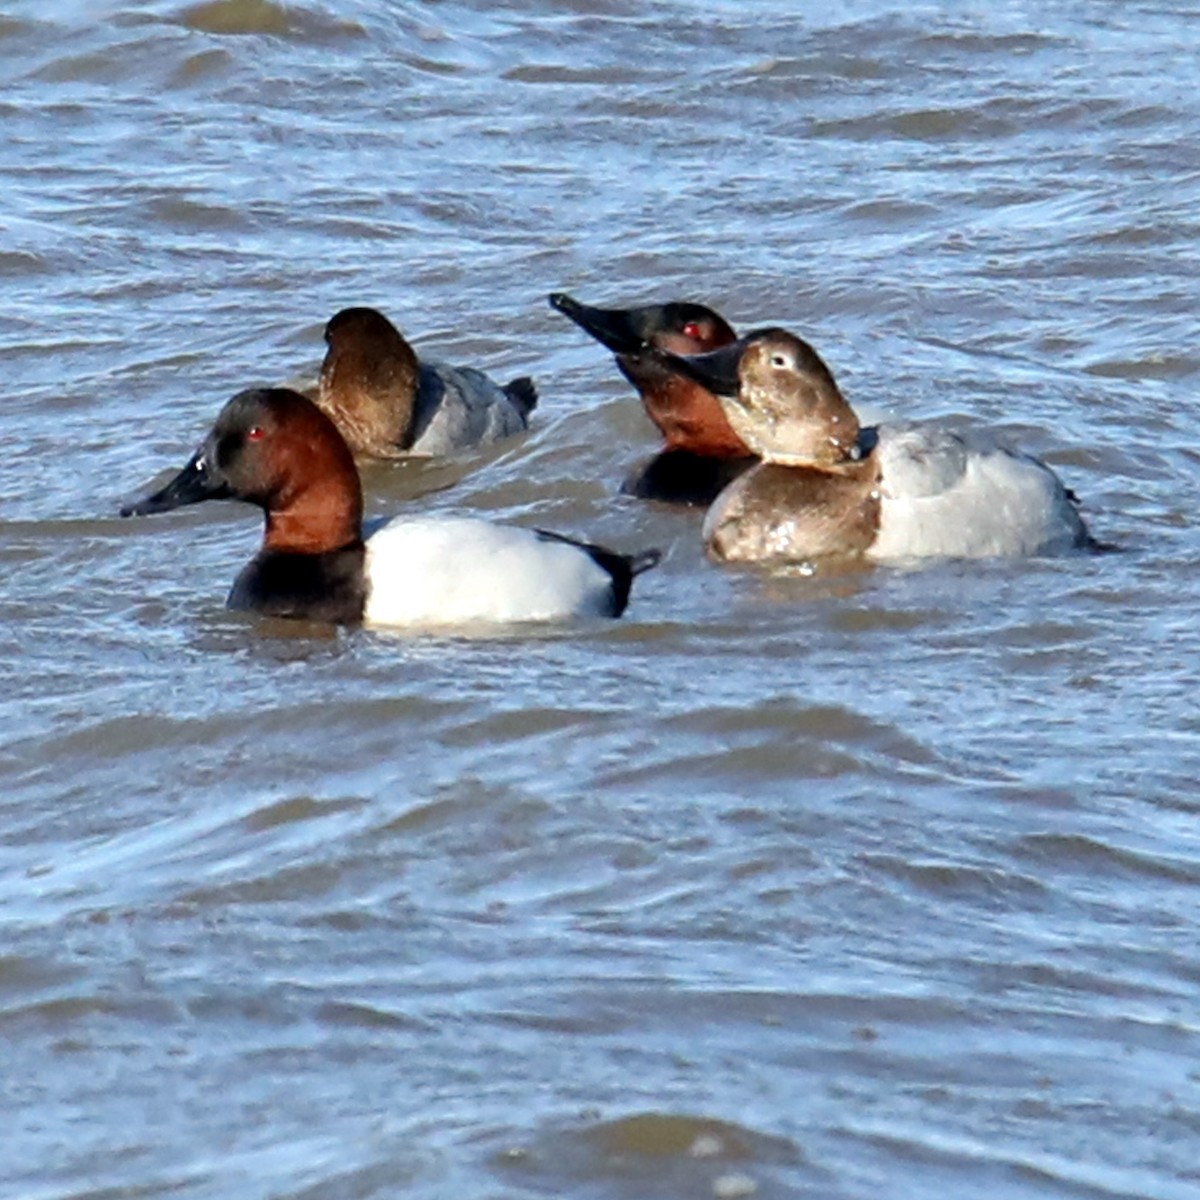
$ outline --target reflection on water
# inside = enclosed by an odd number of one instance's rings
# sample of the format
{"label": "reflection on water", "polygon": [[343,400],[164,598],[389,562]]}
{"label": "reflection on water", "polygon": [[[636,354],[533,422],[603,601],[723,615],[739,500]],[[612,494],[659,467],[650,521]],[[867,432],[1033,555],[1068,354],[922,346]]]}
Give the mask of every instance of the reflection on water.
{"label": "reflection on water", "polygon": [[[3,290],[0,509],[0,843],[3,1190],[14,1195],[357,1196],[1187,1196],[1196,1190],[1197,800],[1193,377],[1196,277],[1194,15],[1159,5],[911,11],[868,0],[827,18],[786,5],[432,4],[113,3],[62,3],[1,13],[0,286]],[[471,511],[669,552],[620,623],[432,639],[261,622],[222,609],[229,584],[260,538],[259,514],[234,504],[121,522],[118,505],[183,461],[231,393],[314,369],[327,317],[354,302],[379,305],[425,354],[537,379],[542,398],[528,437],[447,463],[373,466],[364,473],[369,513]],[[694,297],[745,326],[786,323],[816,343],[856,404],[993,426],[1058,467],[1113,556],[774,575],[716,569],[703,558],[697,514],[620,496],[620,481],[655,449],[653,431],[610,361],[545,307],[559,288],[611,305]]]}
{"label": "reflection on water", "polygon": [[[530,1146],[508,1146],[494,1157],[493,1166],[502,1179],[538,1193],[557,1194],[599,1183],[616,1194],[671,1197],[683,1195],[710,1196],[725,1200],[770,1193],[777,1185],[776,1164],[787,1166],[799,1185],[804,1176],[815,1174],[822,1185],[829,1181],[806,1169],[803,1156],[783,1138],[770,1138],[722,1121],[668,1113],[644,1112],[609,1121],[592,1122],[579,1129],[544,1133]],[[762,1174],[776,1175],[764,1188]],[[805,1194],[807,1189],[800,1186],[787,1194]]]}

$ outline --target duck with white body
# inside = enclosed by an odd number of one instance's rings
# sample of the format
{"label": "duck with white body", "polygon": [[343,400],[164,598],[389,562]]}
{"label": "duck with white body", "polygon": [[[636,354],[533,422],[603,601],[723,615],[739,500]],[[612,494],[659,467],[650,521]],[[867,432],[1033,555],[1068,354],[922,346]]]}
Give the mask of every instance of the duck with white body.
{"label": "duck with white body", "polygon": [[239,574],[228,597],[228,606],[269,615],[350,624],[433,627],[562,620],[583,615],[618,616],[625,609],[633,579],[659,561],[657,550],[628,556],[561,535],[463,517],[393,518],[363,541],[361,486],[353,455],[332,421],[304,396],[287,389],[252,389],[238,394],[225,405],[209,435],[182,470],[157,493],[123,507],[123,516],[156,513],[211,499],[241,499],[265,510],[265,531],[261,549]]}

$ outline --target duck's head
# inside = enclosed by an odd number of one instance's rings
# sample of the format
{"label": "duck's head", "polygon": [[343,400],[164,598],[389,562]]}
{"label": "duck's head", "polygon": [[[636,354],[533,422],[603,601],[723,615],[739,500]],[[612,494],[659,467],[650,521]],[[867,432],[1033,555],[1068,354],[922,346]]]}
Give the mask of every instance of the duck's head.
{"label": "duck's head", "polygon": [[361,487],[351,452],[332,421],[305,397],[286,388],[244,390],[226,403],[204,441],[178,474],[156,493],[122,507],[123,516],[153,514],[212,499],[240,499],[264,509],[267,515],[266,543],[273,548],[311,552],[337,548],[360,537],[362,509]]}
{"label": "duck's head", "polygon": [[607,309],[584,305],[563,292],[549,295],[550,305],[567,316],[613,353],[622,372],[639,391],[648,415],[665,437],[668,448],[686,450],[698,455],[724,458],[749,456],[750,451],[733,431],[717,398],[689,377],[665,368],[659,352],[681,355],[701,354],[736,341],[736,332],[718,312],[702,304],[679,301],[633,308]]}
{"label": "duck's head", "polygon": [[831,372],[813,348],[802,339],[778,327],[754,331],[724,347],[701,355],[661,354],[667,363],[717,396],[732,427],[753,453],[766,460],[783,464],[834,467],[857,461],[861,454],[859,421],[839,390]]}
{"label": "duck's head", "polygon": [[320,372],[317,403],[337,424],[354,452],[362,454],[378,453],[385,448],[407,447],[411,440],[413,409],[419,369],[417,355],[405,338],[386,316],[373,308],[359,306],[342,309],[328,321],[323,334],[328,347]]}
{"label": "duck's head", "polygon": [[553,293],[548,298],[551,306],[571,319],[615,355],[639,355],[651,349],[660,349],[679,354],[698,354],[717,348],[736,340],[736,333],[720,314],[701,304],[677,301],[640,307],[607,309],[584,305],[565,293]]}

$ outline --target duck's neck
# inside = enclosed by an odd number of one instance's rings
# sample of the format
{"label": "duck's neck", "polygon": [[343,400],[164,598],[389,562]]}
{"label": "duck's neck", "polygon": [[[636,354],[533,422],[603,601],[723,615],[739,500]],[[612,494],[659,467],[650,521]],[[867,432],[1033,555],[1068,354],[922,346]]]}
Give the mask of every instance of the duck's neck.
{"label": "duck's neck", "polygon": [[750,458],[751,452],[732,427],[718,399],[695,381],[669,369],[649,355],[617,356],[618,367],[640,392],[647,414],[663,435],[667,450],[686,450],[703,457],[722,458]]}
{"label": "duck's neck", "polygon": [[858,418],[818,359],[812,370],[795,379],[790,387],[777,389],[770,377],[743,379],[738,395],[720,398],[733,429],[762,460],[783,465],[838,472],[855,469],[862,458]]}
{"label": "duck's neck", "polygon": [[275,499],[267,511],[263,549],[288,553],[319,554],[338,550],[360,543],[362,538],[362,494],[358,477],[351,464],[351,475],[341,472],[321,477],[290,494],[286,492]]}
{"label": "duck's neck", "polygon": [[874,435],[866,439],[851,408],[843,404],[837,411],[824,414],[822,420],[814,421],[806,418],[803,423],[790,424],[786,419],[778,423],[772,432],[777,434],[777,444],[771,444],[772,439],[765,439],[759,448],[763,460],[785,466],[805,467],[835,473],[856,475],[873,466],[870,460],[875,441]]}
{"label": "duck's neck", "polygon": [[[834,432],[826,441],[823,455],[814,464],[824,471],[856,478],[873,477],[877,470],[878,460],[874,452],[878,439],[878,430],[873,427],[865,429],[858,425],[857,417],[847,407],[852,423],[848,428]],[[853,437],[849,436],[849,430],[853,428]]]}
{"label": "duck's neck", "polygon": [[803,450],[812,464],[833,471],[854,471],[861,458],[860,439],[861,429],[856,415],[831,378],[826,385],[819,388],[812,408]]}

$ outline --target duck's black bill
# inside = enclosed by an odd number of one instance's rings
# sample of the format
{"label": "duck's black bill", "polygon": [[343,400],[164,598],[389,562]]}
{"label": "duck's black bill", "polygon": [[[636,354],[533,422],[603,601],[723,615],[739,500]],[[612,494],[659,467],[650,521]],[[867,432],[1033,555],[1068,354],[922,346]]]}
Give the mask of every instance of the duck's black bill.
{"label": "duck's black bill", "polygon": [[660,350],[655,352],[655,357],[672,370],[698,383],[716,396],[735,397],[739,394],[739,367],[744,347],[740,341],[719,349],[696,355],[679,355]]}
{"label": "duck's black bill", "polygon": [[649,347],[640,310],[601,309],[582,304],[565,293],[552,293],[547,297],[551,306],[572,320],[614,354],[639,354]]}
{"label": "duck's black bill", "polygon": [[184,506],[208,500],[229,498],[231,494],[227,484],[214,476],[205,448],[201,448],[172,480],[161,489],[147,497],[122,505],[120,515],[124,517],[147,515],[168,511]]}

